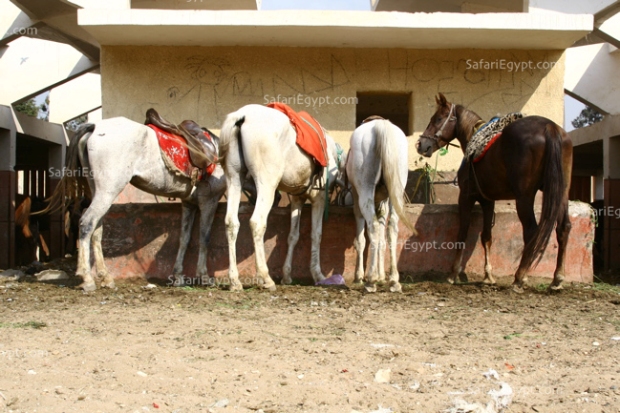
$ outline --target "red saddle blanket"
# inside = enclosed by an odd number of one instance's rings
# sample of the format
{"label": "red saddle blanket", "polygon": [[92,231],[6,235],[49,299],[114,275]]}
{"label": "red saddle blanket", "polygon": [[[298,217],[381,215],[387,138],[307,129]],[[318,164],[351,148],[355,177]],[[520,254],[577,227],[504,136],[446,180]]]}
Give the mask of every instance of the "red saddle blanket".
{"label": "red saddle blanket", "polygon": [[314,158],[314,162],[324,167],[328,165],[327,158],[327,144],[325,135],[323,129],[320,125],[311,115],[304,111],[296,112],[286,104],[278,102],[272,102],[266,106],[277,110],[287,115],[297,134],[296,142],[299,147],[309,155]]}
{"label": "red saddle blanket", "polygon": [[[156,126],[151,124],[146,125],[151,128],[156,134],[160,148],[163,156],[167,157],[167,166],[173,165],[177,171],[181,173],[188,178],[192,178],[192,171],[197,168],[191,163],[189,151],[186,140],[181,136],[164,131]],[[210,164],[200,177],[199,175],[199,180],[207,179],[213,172],[216,166],[215,164]],[[207,133],[204,134],[210,139]]]}
{"label": "red saddle blanket", "polygon": [[474,163],[478,162],[483,158],[486,153],[495,142],[502,134],[502,132],[499,132],[492,137],[484,147],[479,155],[475,158],[473,160]]}

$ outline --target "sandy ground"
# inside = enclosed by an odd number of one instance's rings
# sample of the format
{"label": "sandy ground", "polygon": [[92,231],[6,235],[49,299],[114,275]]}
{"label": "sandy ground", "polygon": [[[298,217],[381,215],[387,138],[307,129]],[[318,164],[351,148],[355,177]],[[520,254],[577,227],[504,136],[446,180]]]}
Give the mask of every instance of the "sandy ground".
{"label": "sandy ground", "polygon": [[345,289],[304,286],[279,286],[275,293],[253,288],[237,294],[220,289],[148,287],[146,282],[120,283],[117,289],[84,293],[69,286],[24,281],[0,283],[0,412],[363,412],[620,412],[620,288],[604,284],[567,286],[560,293],[548,295],[540,285],[531,284],[524,294],[516,294],[505,286],[454,285],[426,282],[404,284],[404,293],[363,294],[360,288]]}

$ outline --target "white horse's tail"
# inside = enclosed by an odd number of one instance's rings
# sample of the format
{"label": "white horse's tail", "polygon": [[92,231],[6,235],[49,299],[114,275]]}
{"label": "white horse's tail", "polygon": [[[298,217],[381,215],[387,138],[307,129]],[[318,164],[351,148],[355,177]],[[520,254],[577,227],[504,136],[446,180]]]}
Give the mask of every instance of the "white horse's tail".
{"label": "white horse's tail", "polygon": [[405,191],[405,186],[406,182],[402,182],[398,168],[399,164],[398,160],[401,155],[398,143],[398,138],[394,133],[394,126],[387,120],[376,120],[373,127],[376,140],[375,151],[376,156],[381,160],[383,179],[389,192],[389,199],[396,213],[407,227],[417,236],[417,232],[414,227],[405,214],[404,208],[406,196]]}
{"label": "white horse's tail", "polygon": [[221,164],[225,167],[228,153],[230,149],[230,144],[235,140],[239,141],[240,137],[240,129],[245,120],[245,115],[239,111],[231,113],[227,116],[221,129],[219,145],[219,156]]}
{"label": "white horse's tail", "polygon": [[46,208],[33,214],[42,214],[50,212],[56,212],[69,203],[79,198],[78,189],[81,188],[88,189],[88,184],[85,178],[81,176],[81,170],[80,153],[84,153],[87,141],[95,129],[95,124],[87,123],[82,125],[71,139],[67,151],[65,159],[65,167],[60,181],[51,196],[46,200],[48,204]]}

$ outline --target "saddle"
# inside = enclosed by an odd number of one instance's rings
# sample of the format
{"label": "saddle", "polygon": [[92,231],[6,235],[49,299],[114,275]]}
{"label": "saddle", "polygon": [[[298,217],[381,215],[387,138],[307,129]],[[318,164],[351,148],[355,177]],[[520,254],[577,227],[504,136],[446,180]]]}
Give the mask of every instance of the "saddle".
{"label": "saddle", "polygon": [[175,125],[161,117],[155,109],[151,108],[146,113],[145,125],[151,124],[166,132],[180,136],[186,140],[191,162],[194,166],[204,171],[206,171],[211,164],[215,164],[218,160],[218,149],[213,141],[213,137],[217,137],[201,127],[195,122],[191,120],[184,120],[180,125]]}
{"label": "saddle", "polygon": [[378,115],[371,115],[362,121],[362,124],[372,121],[377,120],[384,120],[386,119]]}

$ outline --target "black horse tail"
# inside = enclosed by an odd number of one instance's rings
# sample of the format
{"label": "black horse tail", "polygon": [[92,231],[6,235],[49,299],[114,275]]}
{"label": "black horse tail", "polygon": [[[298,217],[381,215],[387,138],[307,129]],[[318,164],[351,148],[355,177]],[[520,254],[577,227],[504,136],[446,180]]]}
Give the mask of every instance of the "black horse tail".
{"label": "black horse tail", "polygon": [[46,208],[33,214],[40,214],[57,212],[70,203],[74,201],[79,203],[79,199],[80,194],[78,194],[80,188],[88,188],[88,185],[81,173],[82,164],[81,166],[79,155],[80,151],[85,149],[85,142],[81,142],[84,137],[88,138],[95,129],[95,124],[88,123],[81,126],[76,133],[71,139],[67,151],[65,159],[65,168],[63,171],[61,179],[51,196],[45,201],[49,203]]}
{"label": "black horse tail", "polygon": [[550,121],[545,127],[545,152],[543,162],[543,175],[542,182],[543,198],[542,211],[537,229],[529,243],[525,246],[523,254],[522,262],[527,270],[538,265],[548,244],[551,234],[560,215],[564,213],[563,200],[565,189],[564,177],[562,165],[562,131],[559,126]]}

